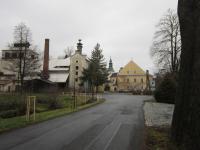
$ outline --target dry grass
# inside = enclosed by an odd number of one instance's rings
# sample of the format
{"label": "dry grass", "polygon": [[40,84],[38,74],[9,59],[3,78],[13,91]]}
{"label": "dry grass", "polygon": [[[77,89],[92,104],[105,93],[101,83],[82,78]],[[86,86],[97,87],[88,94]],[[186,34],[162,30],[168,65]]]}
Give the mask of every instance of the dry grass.
{"label": "dry grass", "polygon": [[146,129],[145,146],[145,150],[178,150],[178,149],[175,145],[170,139],[170,128],[168,127],[157,128],[155,127],[147,127]]}

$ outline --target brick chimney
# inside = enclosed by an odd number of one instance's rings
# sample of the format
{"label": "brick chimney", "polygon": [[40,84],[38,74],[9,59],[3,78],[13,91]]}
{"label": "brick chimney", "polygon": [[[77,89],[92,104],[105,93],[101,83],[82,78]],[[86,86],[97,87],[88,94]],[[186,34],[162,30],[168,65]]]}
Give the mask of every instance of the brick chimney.
{"label": "brick chimney", "polygon": [[42,78],[47,80],[49,77],[49,39],[45,39],[44,53],[43,66]]}

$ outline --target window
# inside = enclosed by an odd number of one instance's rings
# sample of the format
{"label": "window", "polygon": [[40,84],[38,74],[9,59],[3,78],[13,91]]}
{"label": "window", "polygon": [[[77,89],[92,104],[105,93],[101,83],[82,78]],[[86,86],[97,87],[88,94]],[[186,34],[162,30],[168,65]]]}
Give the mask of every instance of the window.
{"label": "window", "polygon": [[5,58],[10,58],[10,53],[6,52],[5,54]]}
{"label": "window", "polygon": [[76,60],[76,63],[78,63],[78,60]]}
{"label": "window", "polygon": [[129,83],[129,79],[127,79],[127,83]]}
{"label": "window", "polygon": [[12,53],[12,58],[17,58],[17,53]]}
{"label": "window", "polygon": [[134,82],[136,82],[136,79],[134,79]]}
{"label": "window", "polygon": [[78,72],[76,72],[76,75],[78,75]]}
{"label": "window", "polygon": [[24,53],[21,53],[21,56],[19,52],[19,56],[20,58],[20,55],[22,59],[24,57]]}
{"label": "window", "polygon": [[31,55],[31,59],[35,59],[35,56],[33,55]]}
{"label": "window", "polygon": [[141,80],[141,83],[143,83],[143,77]]}
{"label": "window", "polygon": [[79,66],[76,66],[76,70],[80,69],[79,68]]}
{"label": "window", "polygon": [[76,78],[75,81],[78,82],[78,78]]}

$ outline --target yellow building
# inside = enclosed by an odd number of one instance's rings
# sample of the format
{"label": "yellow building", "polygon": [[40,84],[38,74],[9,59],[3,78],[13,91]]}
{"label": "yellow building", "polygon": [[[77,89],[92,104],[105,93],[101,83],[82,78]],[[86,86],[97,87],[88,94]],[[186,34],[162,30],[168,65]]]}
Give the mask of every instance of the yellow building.
{"label": "yellow building", "polygon": [[150,83],[149,81],[150,81],[152,77],[150,74],[148,77],[148,70],[147,73],[140,67],[135,63],[136,62],[131,61],[129,63],[122,68],[120,70],[117,76],[116,85],[117,83],[117,91],[136,91],[138,90],[143,91],[147,88]]}

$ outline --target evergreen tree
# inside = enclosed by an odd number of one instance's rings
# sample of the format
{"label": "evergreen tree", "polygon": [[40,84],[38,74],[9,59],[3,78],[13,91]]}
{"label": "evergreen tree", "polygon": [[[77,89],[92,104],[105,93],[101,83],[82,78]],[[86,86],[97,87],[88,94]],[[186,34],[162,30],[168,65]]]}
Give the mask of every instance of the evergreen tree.
{"label": "evergreen tree", "polygon": [[84,69],[83,72],[83,76],[81,78],[82,82],[88,82],[91,88],[92,92],[93,93],[94,93],[94,89],[96,86],[96,92],[98,92],[98,88],[99,86],[104,84],[107,80],[108,72],[106,66],[105,60],[103,55],[102,53],[102,49],[100,48],[100,44],[96,43],[98,44],[95,46],[93,51],[92,52],[90,60],[89,58],[89,63],[88,68]]}

